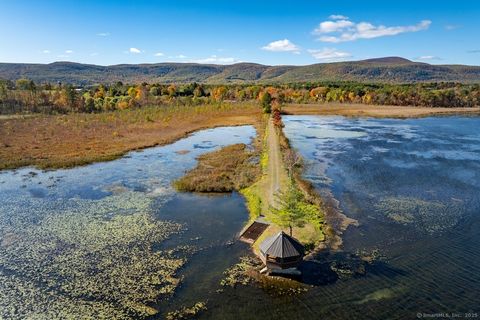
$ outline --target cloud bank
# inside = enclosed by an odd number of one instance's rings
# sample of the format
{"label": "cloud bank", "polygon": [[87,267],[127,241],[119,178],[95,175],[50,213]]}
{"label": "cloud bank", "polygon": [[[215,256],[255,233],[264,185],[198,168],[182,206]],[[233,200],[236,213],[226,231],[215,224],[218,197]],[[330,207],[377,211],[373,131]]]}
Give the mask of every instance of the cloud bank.
{"label": "cloud bank", "polygon": [[391,26],[377,25],[367,22],[363,22],[357,23],[352,21],[347,17],[339,15],[334,15],[330,16],[330,20],[321,22],[318,27],[314,29],[313,34],[319,37],[317,39],[323,42],[336,43],[351,41],[354,41],[358,39],[371,39],[380,37],[397,35],[403,33],[416,32],[428,29],[431,24],[431,20],[424,20],[415,25],[403,26]]}

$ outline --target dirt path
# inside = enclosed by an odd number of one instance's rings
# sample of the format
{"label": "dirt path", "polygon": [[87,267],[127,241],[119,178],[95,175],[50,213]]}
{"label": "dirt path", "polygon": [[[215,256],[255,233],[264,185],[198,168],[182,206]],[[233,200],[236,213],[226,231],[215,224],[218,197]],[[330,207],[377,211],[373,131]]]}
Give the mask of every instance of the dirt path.
{"label": "dirt path", "polygon": [[282,175],[285,175],[280,148],[279,139],[272,121],[269,120],[267,132],[268,154],[268,176],[269,180],[268,189],[268,197],[270,205],[275,206],[275,195],[279,192],[281,187]]}

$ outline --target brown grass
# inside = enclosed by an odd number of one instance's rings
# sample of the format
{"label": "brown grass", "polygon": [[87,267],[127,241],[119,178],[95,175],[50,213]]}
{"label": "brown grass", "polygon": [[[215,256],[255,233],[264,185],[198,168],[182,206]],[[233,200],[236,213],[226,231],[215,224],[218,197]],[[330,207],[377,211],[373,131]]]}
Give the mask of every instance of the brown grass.
{"label": "brown grass", "polygon": [[208,105],[193,107],[149,107],[140,109],[120,111],[98,114],[75,114],[51,116],[44,115],[32,117],[0,119],[0,169],[14,168],[31,165],[41,168],[52,168],[69,167],[86,164],[98,161],[105,161],[117,158],[129,151],[170,143],[196,130],[219,126],[254,124],[261,112],[259,107],[252,103],[238,104]]}
{"label": "brown grass", "polygon": [[254,183],[262,172],[257,158],[255,162],[256,153],[248,150],[248,147],[244,144],[234,144],[223,148],[219,150],[205,154],[199,157],[197,167],[191,170],[184,176],[174,183],[175,187],[180,191],[199,192],[230,192],[236,190],[238,191]]}
{"label": "brown grass", "polygon": [[224,147],[219,150],[205,154],[199,157],[197,167],[189,171],[185,176],[174,182],[175,187],[180,191],[201,192],[225,192],[238,191],[251,185],[261,176],[260,156],[264,146],[263,139],[267,117],[258,113],[253,118],[253,124],[257,132],[257,134],[252,143],[253,148],[249,148],[244,144],[237,144]]}
{"label": "brown grass", "polygon": [[291,104],[282,108],[282,112],[285,114],[302,115],[331,115],[354,116],[359,116],[385,118],[385,117],[396,118],[425,117],[425,116],[438,115],[467,114],[478,115],[480,114],[480,107],[470,108],[439,108],[417,107],[410,106],[406,107],[400,106],[382,106],[359,104],[326,103],[324,104]]}

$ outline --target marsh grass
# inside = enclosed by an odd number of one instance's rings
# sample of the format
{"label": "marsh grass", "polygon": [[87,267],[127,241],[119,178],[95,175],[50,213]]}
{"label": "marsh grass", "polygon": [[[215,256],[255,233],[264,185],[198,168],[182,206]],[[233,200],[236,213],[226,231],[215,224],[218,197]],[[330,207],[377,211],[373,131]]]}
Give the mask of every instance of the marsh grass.
{"label": "marsh grass", "polygon": [[180,191],[199,192],[225,192],[238,191],[251,185],[257,179],[260,174],[260,168],[256,156],[256,152],[249,150],[247,145],[243,144],[237,144],[224,147],[220,150],[205,154],[199,157],[197,167],[188,172],[185,176],[174,182],[176,189]]}
{"label": "marsh grass", "polygon": [[167,106],[145,107],[128,110],[120,110],[95,114],[41,115],[35,117],[11,118],[0,119],[0,169],[8,169],[31,165],[41,168],[63,168],[116,159],[129,151],[170,143],[185,136],[194,131],[217,126],[254,124],[260,114],[258,106],[253,103],[220,103],[207,105],[189,106]]}
{"label": "marsh grass", "polygon": [[[256,138],[252,142],[250,146],[243,144],[237,144],[223,147],[219,150],[208,153],[199,157],[197,166],[193,169],[189,171],[181,178],[174,182],[175,188],[180,191],[199,192],[225,192],[238,191],[242,192],[254,184],[260,177],[262,172],[260,160],[264,147],[264,142],[262,138],[265,131],[266,117],[259,115],[252,115],[252,121],[257,132]],[[247,206],[252,207],[253,210],[258,211],[257,207],[261,199],[252,192],[249,192],[247,200]],[[255,201],[251,204],[249,200]]]}

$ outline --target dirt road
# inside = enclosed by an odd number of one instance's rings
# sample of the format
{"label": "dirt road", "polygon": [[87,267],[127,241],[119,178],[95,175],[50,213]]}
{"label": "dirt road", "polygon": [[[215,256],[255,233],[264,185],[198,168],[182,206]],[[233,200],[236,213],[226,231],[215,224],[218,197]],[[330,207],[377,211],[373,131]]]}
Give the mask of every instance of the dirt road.
{"label": "dirt road", "polygon": [[283,164],[279,141],[279,139],[272,121],[269,120],[267,132],[268,154],[268,196],[270,206],[275,206],[275,196],[280,190],[282,183],[281,183],[285,177],[286,173]]}

